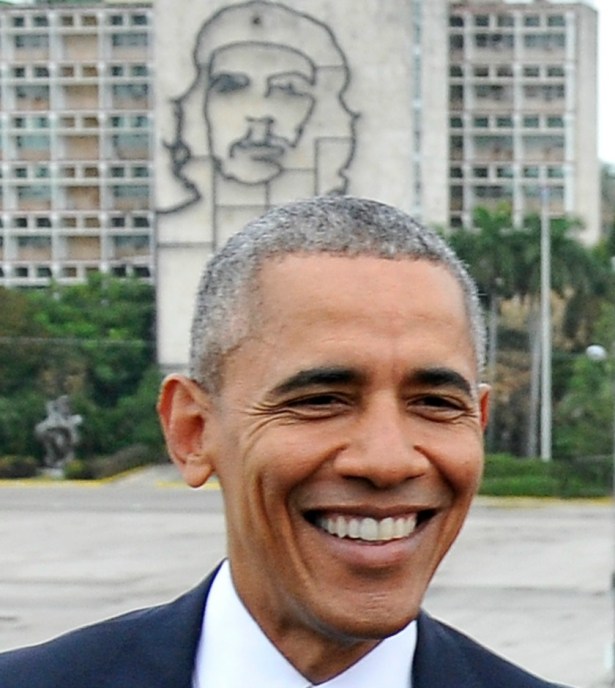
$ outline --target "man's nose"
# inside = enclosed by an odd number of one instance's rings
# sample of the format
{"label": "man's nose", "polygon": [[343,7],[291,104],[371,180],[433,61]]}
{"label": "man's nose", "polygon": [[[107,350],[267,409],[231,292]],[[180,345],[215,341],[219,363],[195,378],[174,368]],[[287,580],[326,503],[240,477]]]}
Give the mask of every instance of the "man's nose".
{"label": "man's nose", "polygon": [[345,477],[367,480],[378,488],[392,487],[405,481],[425,475],[430,466],[430,460],[417,442],[416,429],[414,422],[396,402],[375,404],[373,408],[367,409],[361,414],[349,436],[347,444],[336,456],[334,464],[337,472]]}
{"label": "man's nose", "polygon": [[247,119],[250,131],[250,139],[255,142],[266,142],[270,136],[274,120],[272,117],[264,115],[265,116],[259,117],[250,116]]}

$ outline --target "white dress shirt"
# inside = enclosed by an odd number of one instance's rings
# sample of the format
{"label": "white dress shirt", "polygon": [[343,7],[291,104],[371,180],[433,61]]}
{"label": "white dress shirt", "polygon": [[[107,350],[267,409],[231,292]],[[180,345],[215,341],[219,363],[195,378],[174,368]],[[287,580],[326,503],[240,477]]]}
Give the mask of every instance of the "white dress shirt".
{"label": "white dress shirt", "polygon": [[[308,688],[313,685],[294,668],[269,640],[246,609],[235,591],[228,561],[223,564],[214,580],[207,601],[201,635],[195,661],[193,688]],[[329,681],[317,685],[321,688],[411,688],[411,669],[416,643],[416,622],[413,622],[396,634],[384,640],[356,663]]]}

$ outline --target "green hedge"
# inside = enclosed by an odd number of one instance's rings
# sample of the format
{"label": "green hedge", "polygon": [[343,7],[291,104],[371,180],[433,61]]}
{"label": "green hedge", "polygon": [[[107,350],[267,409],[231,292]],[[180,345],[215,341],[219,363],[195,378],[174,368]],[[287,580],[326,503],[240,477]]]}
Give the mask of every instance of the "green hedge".
{"label": "green hedge", "polygon": [[105,457],[99,457],[88,460],[77,459],[68,463],[65,467],[64,474],[67,479],[78,479],[85,480],[107,478],[135,468],[161,461],[161,457],[154,454],[148,446],[138,444],[121,450],[112,455]]}
{"label": "green hedge", "polygon": [[14,479],[29,478],[35,476],[39,467],[38,463],[34,458],[26,456],[0,456],[0,479]]}
{"label": "green hedge", "polygon": [[538,459],[524,459],[504,454],[486,456],[484,475],[480,490],[482,495],[503,496],[531,496],[546,497],[583,498],[607,496],[612,493],[612,457],[608,456],[571,459],[555,459],[549,462],[544,462]]}

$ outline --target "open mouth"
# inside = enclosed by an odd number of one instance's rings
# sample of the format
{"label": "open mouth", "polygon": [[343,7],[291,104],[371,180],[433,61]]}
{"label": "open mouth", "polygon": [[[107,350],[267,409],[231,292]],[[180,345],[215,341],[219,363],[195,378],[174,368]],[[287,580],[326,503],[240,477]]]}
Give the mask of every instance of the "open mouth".
{"label": "open mouth", "polygon": [[356,516],[341,514],[324,514],[316,512],[308,514],[308,520],[314,525],[330,535],[339,538],[356,540],[373,543],[385,543],[409,537],[415,531],[435,514],[435,510],[426,510],[402,516],[380,518]]}

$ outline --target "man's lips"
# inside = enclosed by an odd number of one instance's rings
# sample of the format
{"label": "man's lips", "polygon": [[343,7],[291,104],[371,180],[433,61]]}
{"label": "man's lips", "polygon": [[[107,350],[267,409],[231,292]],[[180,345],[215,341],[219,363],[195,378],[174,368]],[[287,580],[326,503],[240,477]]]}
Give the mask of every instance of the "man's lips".
{"label": "man's lips", "polygon": [[308,519],[311,523],[330,535],[338,538],[355,540],[373,543],[385,543],[409,537],[419,526],[434,515],[435,510],[423,510],[392,516],[378,517],[336,513],[332,512],[312,514]]}

